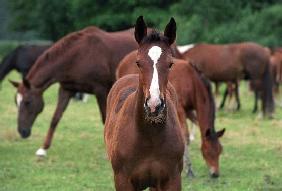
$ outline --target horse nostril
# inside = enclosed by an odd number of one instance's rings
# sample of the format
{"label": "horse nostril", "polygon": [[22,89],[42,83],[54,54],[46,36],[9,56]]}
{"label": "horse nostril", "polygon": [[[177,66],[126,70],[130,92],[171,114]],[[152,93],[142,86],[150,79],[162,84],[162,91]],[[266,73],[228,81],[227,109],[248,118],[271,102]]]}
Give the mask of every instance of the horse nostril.
{"label": "horse nostril", "polygon": [[219,176],[219,171],[216,169],[218,168],[212,167],[210,169],[210,174],[212,178],[218,178]]}
{"label": "horse nostril", "polygon": [[219,173],[211,173],[211,177],[214,178],[218,178],[219,177]]}
{"label": "horse nostril", "polygon": [[148,102],[149,98],[146,98],[145,101],[144,106],[147,107],[148,107]]}
{"label": "horse nostril", "polygon": [[158,106],[157,104],[156,111],[159,112],[165,107],[165,103],[163,99],[159,99],[161,100],[161,102]]}
{"label": "horse nostril", "polygon": [[213,178],[218,178],[219,176],[219,174],[217,173],[212,173],[211,176]]}

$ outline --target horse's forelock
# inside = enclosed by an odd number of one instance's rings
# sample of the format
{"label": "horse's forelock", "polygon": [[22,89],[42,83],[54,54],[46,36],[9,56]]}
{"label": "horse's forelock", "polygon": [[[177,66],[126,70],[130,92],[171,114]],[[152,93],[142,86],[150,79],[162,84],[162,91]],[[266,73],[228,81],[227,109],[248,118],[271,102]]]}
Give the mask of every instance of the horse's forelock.
{"label": "horse's forelock", "polygon": [[152,30],[152,32],[148,35],[142,39],[142,43],[144,44],[157,42],[163,42],[167,44],[169,44],[169,42],[168,38],[163,35],[163,34],[156,30]]}

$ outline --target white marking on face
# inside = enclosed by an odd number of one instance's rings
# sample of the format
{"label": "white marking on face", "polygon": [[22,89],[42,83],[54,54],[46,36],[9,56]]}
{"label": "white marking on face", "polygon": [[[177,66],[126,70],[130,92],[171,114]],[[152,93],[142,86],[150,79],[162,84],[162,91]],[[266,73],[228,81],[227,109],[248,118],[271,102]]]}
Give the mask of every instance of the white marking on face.
{"label": "white marking on face", "polygon": [[21,103],[23,99],[23,98],[22,94],[18,93],[17,94],[16,99],[17,105],[19,108]]}
{"label": "white marking on face", "polygon": [[180,53],[183,53],[191,49],[196,45],[192,44],[189,44],[187,45],[181,46],[177,46],[178,49]]}
{"label": "white marking on face", "polygon": [[149,57],[152,59],[153,63],[153,76],[151,82],[150,88],[149,90],[150,94],[150,98],[148,101],[148,105],[151,109],[151,112],[154,112],[157,105],[158,105],[161,103],[160,96],[160,92],[158,78],[158,73],[157,68],[156,66],[160,57],[162,53],[162,49],[161,48],[157,46],[154,46],[150,48],[148,52]]}

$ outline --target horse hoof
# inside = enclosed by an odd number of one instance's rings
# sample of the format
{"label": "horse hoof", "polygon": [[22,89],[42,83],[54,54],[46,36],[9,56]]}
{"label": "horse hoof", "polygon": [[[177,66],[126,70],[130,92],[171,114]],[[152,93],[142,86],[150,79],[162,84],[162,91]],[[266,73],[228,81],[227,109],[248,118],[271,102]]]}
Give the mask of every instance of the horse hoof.
{"label": "horse hoof", "polygon": [[41,148],[36,151],[36,156],[41,157],[46,157],[47,155],[47,151],[45,149]]}
{"label": "horse hoof", "polygon": [[187,173],[188,178],[194,178],[195,176],[192,170],[190,168]]}
{"label": "horse hoof", "polygon": [[192,135],[190,135],[189,138],[190,141],[194,141],[195,139],[196,138]]}

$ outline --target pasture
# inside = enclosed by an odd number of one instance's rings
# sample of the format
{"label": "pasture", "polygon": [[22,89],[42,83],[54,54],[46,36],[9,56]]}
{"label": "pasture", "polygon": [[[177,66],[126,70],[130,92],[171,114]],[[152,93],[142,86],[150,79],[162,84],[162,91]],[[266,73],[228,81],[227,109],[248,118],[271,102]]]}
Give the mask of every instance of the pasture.
{"label": "pasture", "polygon": [[[17,109],[14,102],[15,90],[6,79],[20,79],[19,75],[13,71],[3,82],[0,93],[0,113],[1,117],[0,124],[0,190],[10,191],[41,190],[83,190],[106,191],[114,190],[112,171],[109,160],[107,162],[103,134],[103,126],[95,97],[91,96],[87,103],[72,101],[58,126],[53,143],[47,157],[40,160],[35,156],[35,152],[41,145],[48,128],[56,103],[58,85],[53,86],[44,93],[45,107],[34,124],[31,137],[25,140],[21,139],[16,129]],[[217,112],[216,123],[216,129],[226,128],[226,132],[221,141],[224,148],[220,164],[221,176],[217,179],[210,179],[207,167],[200,153],[200,139],[198,129],[196,139],[191,144],[191,156],[195,178],[187,178],[183,173],[182,184],[182,190],[205,191],[220,190],[224,191],[247,190],[282,190],[282,107],[276,106],[275,120],[266,120],[259,118],[257,114],[252,114],[253,100],[253,94],[248,91],[247,83],[241,83],[240,92],[242,103],[242,111],[234,112],[228,108]],[[282,103],[281,97],[278,102]]]}

